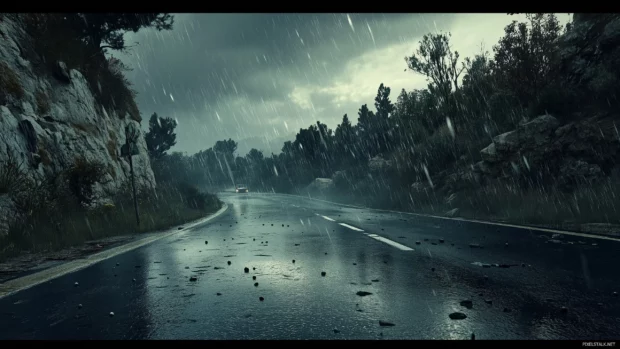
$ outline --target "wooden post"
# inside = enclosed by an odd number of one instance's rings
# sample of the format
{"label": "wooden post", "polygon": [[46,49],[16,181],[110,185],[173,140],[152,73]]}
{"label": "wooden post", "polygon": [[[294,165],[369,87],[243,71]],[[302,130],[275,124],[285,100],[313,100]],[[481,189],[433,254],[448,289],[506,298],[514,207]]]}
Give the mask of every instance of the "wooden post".
{"label": "wooden post", "polygon": [[132,149],[133,144],[131,144],[128,139],[127,143],[127,147],[129,152],[128,158],[129,157],[130,172],[131,176],[131,180],[133,195],[134,207],[136,218],[137,226],[140,227],[140,221],[138,207],[136,189],[135,184],[135,180],[132,156],[133,158]]}

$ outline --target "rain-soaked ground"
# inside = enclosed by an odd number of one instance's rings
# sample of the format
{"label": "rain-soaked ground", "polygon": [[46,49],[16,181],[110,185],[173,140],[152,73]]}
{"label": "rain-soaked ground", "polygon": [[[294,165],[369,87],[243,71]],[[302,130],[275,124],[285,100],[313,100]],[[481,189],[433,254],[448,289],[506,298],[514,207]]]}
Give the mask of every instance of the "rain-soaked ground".
{"label": "rain-soaked ground", "polygon": [[0,300],[0,339],[406,339],[469,339],[474,332],[477,339],[611,339],[620,337],[620,276],[617,270],[620,242],[494,226],[418,217],[411,215],[350,208],[295,197],[251,194],[221,194],[230,207],[223,215],[205,224],[109,259]]}

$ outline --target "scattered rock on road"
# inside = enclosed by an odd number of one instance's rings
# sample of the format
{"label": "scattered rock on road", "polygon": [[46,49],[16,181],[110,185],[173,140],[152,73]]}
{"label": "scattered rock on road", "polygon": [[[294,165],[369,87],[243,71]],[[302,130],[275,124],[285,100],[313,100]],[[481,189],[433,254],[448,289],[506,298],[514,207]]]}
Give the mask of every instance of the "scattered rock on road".
{"label": "scattered rock on road", "polygon": [[473,306],[473,301],[471,300],[464,300],[460,302],[460,305],[469,309],[471,309]]}
{"label": "scattered rock on road", "polygon": [[462,320],[466,318],[467,318],[466,314],[459,312],[455,312],[450,314],[449,313],[449,318],[453,320]]}
{"label": "scattered rock on road", "polygon": [[228,261],[227,264],[230,265],[231,265],[231,261]]}
{"label": "scattered rock on road", "polygon": [[396,325],[393,323],[388,322],[380,320],[379,321],[379,325],[383,327],[387,327],[394,326]]}
{"label": "scattered rock on road", "polygon": [[110,312],[109,315],[111,317],[113,317],[115,315],[114,312]]}
{"label": "scattered rock on road", "polygon": [[482,246],[480,244],[476,243],[470,243],[469,246],[471,248],[482,248]]}
{"label": "scattered rock on road", "polygon": [[254,279],[252,280],[256,280],[256,276],[251,277]]}
{"label": "scattered rock on road", "polygon": [[333,329],[333,331],[335,334],[340,333],[340,331],[336,329]]}
{"label": "scattered rock on road", "polygon": [[245,267],[244,270],[245,273],[249,273],[249,268],[247,267]]}
{"label": "scattered rock on road", "polygon": [[370,280],[373,282],[379,282],[379,279],[372,279],[374,280]]}
{"label": "scattered rock on road", "polygon": [[218,293],[220,292],[216,293],[217,296],[221,296],[222,294],[223,293]]}
{"label": "scattered rock on road", "polygon": [[293,258],[292,263],[295,263],[295,260]]}
{"label": "scattered rock on road", "polygon": [[321,272],[321,276],[324,276],[322,277],[326,276],[326,272],[322,271],[324,272]]}
{"label": "scattered rock on road", "polygon": [[253,286],[258,287],[259,283],[258,284],[257,282],[253,284],[255,285]]}
{"label": "scattered rock on road", "polygon": [[368,296],[368,295],[372,295],[372,293],[364,291],[359,291],[355,294],[361,297]]}
{"label": "scattered rock on road", "polygon": [[75,287],[79,286],[79,284],[80,283],[76,282],[74,284]]}
{"label": "scattered rock on road", "polygon": [[208,244],[208,241],[205,240],[205,244]]}
{"label": "scattered rock on road", "polygon": [[82,304],[78,304],[78,308],[80,309],[84,306]]}
{"label": "scattered rock on road", "polygon": [[188,279],[193,282],[196,281],[197,281],[197,277],[193,276]]}
{"label": "scattered rock on road", "polygon": [[490,304],[492,304],[492,300],[488,299],[485,299],[485,303]]}
{"label": "scattered rock on road", "polygon": [[510,308],[504,308],[503,311],[504,312],[508,313],[512,311]]}
{"label": "scattered rock on road", "polygon": [[420,245],[422,243],[420,241],[416,241],[415,243],[416,245]]}
{"label": "scattered rock on road", "polygon": [[260,302],[261,301],[264,301],[264,297],[260,296],[262,297],[259,297]]}

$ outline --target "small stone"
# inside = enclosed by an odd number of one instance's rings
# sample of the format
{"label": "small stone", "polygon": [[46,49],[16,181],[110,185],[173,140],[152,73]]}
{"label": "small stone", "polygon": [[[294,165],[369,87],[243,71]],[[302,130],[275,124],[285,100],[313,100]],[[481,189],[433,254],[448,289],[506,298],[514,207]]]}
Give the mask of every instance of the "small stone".
{"label": "small stone", "polygon": [[257,282],[253,284],[255,285],[253,286],[258,287],[259,283],[258,284]]}
{"label": "small stone", "polygon": [[422,243],[420,241],[416,241],[415,243],[416,245],[420,245]]}
{"label": "small stone", "polygon": [[137,282],[136,281],[135,277],[134,279],[132,279],[133,282]]}
{"label": "small stone", "polygon": [[79,286],[79,284],[80,283],[76,282],[74,284],[75,287]]}
{"label": "small stone", "polygon": [[560,310],[562,313],[567,313],[568,311],[567,307],[563,306],[562,306]]}
{"label": "small stone", "polygon": [[492,300],[488,299],[486,299],[485,302],[486,303],[491,305],[492,304]]}
{"label": "small stone", "polygon": [[197,281],[197,277],[195,276],[191,276],[189,280],[193,282],[196,281]]}
{"label": "small stone", "polygon": [[388,327],[395,326],[395,324],[393,323],[388,322],[379,320],[379,325],[382,327]]}
{"label": "small stone", "polygon": [[265,241],[265,243],[268,243],[268,241]]}
{"label": "small stone", "polygon": [[522,267],[526,267],[526,264],[524,263],[521,264]]}
{"label": "small stone", "polygon": [[439,239],[440,244],[441,243],[444,243],[446,241],[443,239]]}
{"label": "small stone", "polygon": [[260,302],[261,301],[264,301],[264,297],[260,296],[262,297],[259,297]]}
{"label": "small stone", "polygon": [[231,238],[231,240],[234,240],[234,238]]}
{"label": "small stone", "polygon": [[254,239],[253,237],[253,241],[256,241],[255,237]]}
{"label": "small stone", "polygon": [[503,311],[504,312],[508,313],[512,311],[511,310],[510,308],[504,308]]}
{"label": "small stone", "polygon": [[221,296],[222,294],[218,292],[219,293],[216,293],[217,296]]}
{"label": "small stone", "polygon": [[245,273],[249,273],[249,268],[247,267],[245,267],[244,270]]}
{"label": "small stone", "polygon": [[121,263],[116,263],[116,266],[119,266],[120,264]]}
{"label": "small stone", "polygon": [[189,269],[189,266],[186,266],[185,269]]}
{"label": "small stone", "polygon": [[256,268],[254,267],[251,269],[256,270]]}
{"label": "small stone", "polygon": [[618,292],[614,291],[612,294],[612,296],[617,297],[618,297]]}
{"label": "small stone", "polygon": [[231,261],[228,261],[227,264],[230,265],[231,265]]}
{"label": "small stone", "polygon": [[178,227],[178,230],[182,230],[184,228],[182,227]]}
{"label": "small stone", "polygon": [[428,241],[428,238],[425,238],[424,241]]}
{"label": "small stone", "polygon": [[431,245],[435,245],[436,247],[437,243],[433,242],[431,242]]}
{"label": "small stone", "polygon": [[253,276],[252,279],[255,280],[256,280],[256,276]]}
{"label": "small stone", "polygon": [[116,314],[114,312],[110,312],[109,315],[111,317],[112,317]]}
{"label": "small stone", "polygon": [[460,302],[460,305],[469,309],[471,309],[473,306],[473,301],[471,300],[464,300]]}
{"label": "small stone", "polygon": [[353,265],[357,265],[357,263],[353,263]]}
{"label": "small stone", "polygon": [[325,277],[326,276],[326,272],[322,271],[321,274],[321,276]]}
{"label": "small stone", "polygon": [[340,332],[339,330],[335,329],[333,329],[333,332],[336,334]]}
{"label": "small stone", "polygon": [[469,247],[472,248],[481,248],[483,247],[479,244],[475,243],[473,243],[469,244]]}
{"label": "small stone", "polygon": [[453,320],[462,320],[468,317],[463,313],[459,312],[455,312],[450,314],[449,313],[449,318]]}
{"label": "small stone", "polygon": [[84,306],[82,304],[78,304],[78,308],[80,309]]}
{"label": "small stone", "polygon": [[325,252],[325,256],[326,255],[329,253]]}
{"label": "small stone", "polygon": [[208,244],[208,241],[205,240],[205,244]]}
{"label": "small stone", "polygon": [[431,272],[432,270],[434,273],[435,269],[436,268],[431,268]]}
{"label": "small stone", "polygon": [[510,245],[507,243],[505,243],[505,247],[508,247]]}
{"label": "small stone", "polygon": [[292,263],[295,263],[295,260],[293,258]]}
{"label": "small stone", "polygon": [[379,282],[379,279],[373,279],[375,280],[370,280],[373,282]]}
{"label": "small stone", "polygon": [[372,295],[372,293],[364,291],[359,291],[355,294],[361,297],[368,296],[368,295]]}

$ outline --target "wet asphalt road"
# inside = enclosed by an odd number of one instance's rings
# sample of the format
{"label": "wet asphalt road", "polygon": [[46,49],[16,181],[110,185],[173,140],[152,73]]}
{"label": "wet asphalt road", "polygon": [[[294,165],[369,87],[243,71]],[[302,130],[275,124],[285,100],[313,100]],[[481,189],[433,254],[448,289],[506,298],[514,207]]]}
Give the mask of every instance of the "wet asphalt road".
{"label": "wet asphalt road", "polygon": [[[345,207],[295,197],[251,194],[220,194],[230,206],[225,213],[208,223],[174,235],[0,300],[0,339],[470,339],[473,332],[478,339],[620,339],[620,299],[613,292],[620,292],[620,242],[564,235],[553,237],[548,233]],[[449,315],[455,312],[466,314],[466,319],[452,320]],[[379,321],[388,322],[395,326],[381,326]],[[360,291],[371,293],[364,296],[356,295]],[[471,248],[473,242],[483,248]]]}

